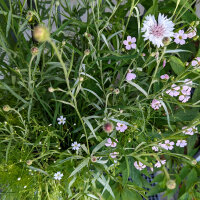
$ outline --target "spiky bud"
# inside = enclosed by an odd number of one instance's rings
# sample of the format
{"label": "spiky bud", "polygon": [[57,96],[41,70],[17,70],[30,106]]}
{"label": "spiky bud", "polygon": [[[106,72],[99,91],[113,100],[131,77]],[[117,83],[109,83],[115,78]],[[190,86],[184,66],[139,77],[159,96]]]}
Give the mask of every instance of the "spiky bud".
{"label": "spiky bud", "polygon": [[33,32],[33,36],[36,41],[40,42],[44,42],[48,40],[49,40],[50,36],[49,30],[43,25],[39,25],[35,27],[34,26]]}

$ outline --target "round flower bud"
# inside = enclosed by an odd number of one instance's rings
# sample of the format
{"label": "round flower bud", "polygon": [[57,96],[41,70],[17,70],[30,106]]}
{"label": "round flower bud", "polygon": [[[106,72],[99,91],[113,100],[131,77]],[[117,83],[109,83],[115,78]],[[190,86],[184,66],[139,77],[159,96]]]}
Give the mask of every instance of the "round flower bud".
{"label": "round flower bud", "polygon": [[55,91],[53,87],[50,87],[49,86],[48,91],[52,93],[53,92]]}
{"label": "round flower bud", "polygon": [[96,162],[97,161],[97,157],[93,156],[92,155],[91,160],[92,162]]}
{"label": "round flower bud", "polygon": [[170,39],[169,37],[164,37],[162,41],[165,46],[169,45],[171,40]]}
{"label": "round flower bud", "polygon": [[167,181],[166,185],[168,189],[170,189],[171,190],[176,188],[176,184],[175,180],[170,180],[168,181]]}
{"label": "round flower bud", "polygon": [[33,36],[36,41],[40,42],[44,42],[48,40],[49,40],[50,34],[48,28],[43,25],[39,25],[35,27],[34,26],[33,32]]}
{"label": "round flower bud", "polygon": [[31,50],[32,55],[37,55],[39,50],[38,49],[37,47],[32,47]]}
{"label": "round flower bud", "polygon": [[32,162],[34,161],[30,160],[27,160],[27,165],[32,165]]}
{"label": "round flower bud", "polygon": [[11,109],[9,105],[5,105],[4,104],[3,109],[5,112],[9,112]]}
{"label": "round flower bud", "polygon": [[27,18],[28,22],[31,22],[33,20],[33,16],[34,16],[32,11],[28,11],[26,16],[26,20]]}
{"label": "round flower bud", "polygon": [[117,87],[114,91],[115,94],[119,94],[120,92],[120,91]]}
{"label": "round flower bud", "polygon": [[65,46],[66,43],[67,42],[63,40],[62,42],[62,46]]}
{"label": "round flower bud", "polygon": [[87,48],[84,52],[84,53],[87,57],[90,53],[90,50],[88,49]]}
{"label": "round flower bud", "polygon": [[83,76],[82,78],[81,76],[79,79],[80,82],[83,82],[84,80]]}
{"label": "round flower bud", "polygon": [[193,165],[196,165],[197,164],[197,160],[195,159],[191,161],[192,166]]}
{"label": "round flower bud", "polygon": [[59,0],[58,2],[57,0],[55,4],[56,6],[57,8],[60,4]]}
{"label": "round flower bud", "polygon": [[114,127],[112,123],[110,122],[106,122],[103,126],[103,130],[107,133],[111,133],[112,132]]}

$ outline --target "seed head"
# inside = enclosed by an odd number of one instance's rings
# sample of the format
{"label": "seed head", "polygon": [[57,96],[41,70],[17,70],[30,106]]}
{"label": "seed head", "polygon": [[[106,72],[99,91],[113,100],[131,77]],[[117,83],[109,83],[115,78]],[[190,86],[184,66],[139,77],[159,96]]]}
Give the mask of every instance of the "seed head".
{"label": "seed head", "polygon": [[172,190],[176,188],[176,184],[175,180],[169,180],[169,182],[168,180],[166,184],[168,189]]}
{"label": "seed head", "polygon": [[49,40],[50,36],[49,30],[43,25],[39,25],[35,27],[34,26],[33,35],[34,39],[39,42],[44,42],[48,40]]}

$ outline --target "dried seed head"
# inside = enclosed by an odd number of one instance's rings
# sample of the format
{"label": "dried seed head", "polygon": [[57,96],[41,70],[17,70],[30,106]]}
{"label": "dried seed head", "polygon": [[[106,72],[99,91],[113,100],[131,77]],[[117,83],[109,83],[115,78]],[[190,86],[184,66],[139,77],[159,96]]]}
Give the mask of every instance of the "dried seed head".
{"label": "dried seed head", "polygon": [[166,185],[168,189],[172,189],[171,190],[176,188],[176,184],[175,180],[170,180],[168,181],[167,181]]}
{"label": "dried seed head", "polygon": [[32,47],[31,50],[32,55],[37,55],[39,50],[38,49],[37,47]]}
{"label": "dried seed head", "polygon": [[4,105],[3,108],[3,109],[5,112],[9,112],[11,109],[12,108],[8,105]]}
{"label": "dried seed head", "polygon": [[43,25],[39,25],[35,27],[34,26],[33,32],[33,36],[36,41],[40,42],[44,42],[48,40],[49,40],[50,36],[49,30]]}
{"label": "dried seed head", "polygon": [[111,133],[113,131],[114,127],[112,123],[110,122],[106,122],[103,126],[103,130],[107,133]]}

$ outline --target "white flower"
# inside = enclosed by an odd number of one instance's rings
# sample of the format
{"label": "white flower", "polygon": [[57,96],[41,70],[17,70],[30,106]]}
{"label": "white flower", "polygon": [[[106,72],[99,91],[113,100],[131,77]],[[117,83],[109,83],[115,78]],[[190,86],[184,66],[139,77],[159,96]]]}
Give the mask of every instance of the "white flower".
{"label": "white flower", "polygon": [[135,160],[134,165],[136,169],[141,171],[142,170],[147,167],[145,166],[147,165],[145,165],[139,161],[138,162],[136,161]]}
{"label": "white flower", "polygon": [[63,124],[63,126],[66,122],[66,118],[65,118],[62,116],[59,117],[61,118],[57,118],[58,123],[59,125]]}
{"label": "white flower", "polygon": [[124,44],[126,49],[128,50],[132,49],[136,49],[136,43],[135,45],[136,39],[135,37],[127,36],[127,40],[124,40],[123,43]]}
{"label": "white flower", "polygon": [[159,168],[166,163],[166,160],[160,160],[162,161],[158,161],[154,166],[158,168]]}
{"label": "white flower", "polygon": [[[193,134],[198,132],[197,129],[198,128],[194,126],[192,127],[187,129],[187,128],[185,125],[183,128],[182,126],[183,131],[182,132],[186,135],[193,135]],[[187,130],[185,130],[183,129],[185,129]]]}
{"label": "white flower", "polygon": [[187,34],[184,33],[184,30],[179,30],[179,32],[174,34],[174,38],[175,38],[174,42],[177,44],[183,45],[184,43],[185,45],[185,39],[187,39]]}
{"label": "white flower", "polygon": [[57,180],[61,180],[63,176],[63,175],[60,171],[54,174],[54,179]]}
{"label": "white flower", "polygon": [[164,38],[169,38],[174,36],[173,29],[174,31],[174,23],[165,16],[160,13],[159,12],[158,21],[158,22],[156,21],[154,16],[152,15],[147,15],[143,23],[143,28],[140,30],[145,33],[143,34],[144,40],[150,40],[156,47],[164,46],[163,41]]}
{"label": "white flower", "polygon": [[152,150],[157,151],[159,150],[158,147],[154,146],[153,145]]}
{"label": "white flower", "polygon": [[178,140],[176,144],[176,146],[184,147],[187,146],[187,141],[185,140]]}
{"label": "white flower", "polygon": [[77,143],[75,140],[75,142],[71,144],[72,148],[72,150],[79,150],[80,146],[80,143]]}
{"label": "white flower", "polygon": [[160,144],[161,147],[167,150],[172,150],[173,148],[174,142],[170,142],[169,140],[165,140],[165,143],[164,144]]}

